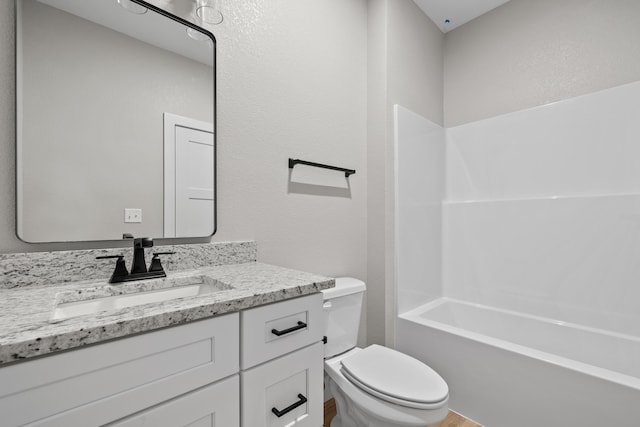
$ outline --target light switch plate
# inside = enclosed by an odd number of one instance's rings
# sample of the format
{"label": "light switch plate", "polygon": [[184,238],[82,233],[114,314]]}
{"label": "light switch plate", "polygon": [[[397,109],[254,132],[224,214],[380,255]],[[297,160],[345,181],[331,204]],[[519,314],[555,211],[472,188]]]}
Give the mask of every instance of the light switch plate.
{"label": "light switch plate", "polygon": [[127,223],[141,223],[142,221],[142,211],[141,209],[133,208],[125,208],[124,222]]}

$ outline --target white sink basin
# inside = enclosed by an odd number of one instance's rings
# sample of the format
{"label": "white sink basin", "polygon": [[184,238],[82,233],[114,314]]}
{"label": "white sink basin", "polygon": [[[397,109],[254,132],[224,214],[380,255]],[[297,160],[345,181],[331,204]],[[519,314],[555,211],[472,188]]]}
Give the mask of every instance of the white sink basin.
{"label": "white sink basin", "polygon": [[164,279],[145,282],[129,283],[118,285],[103,286],[76,291],[61,293],[57,295],[51,322],[57,322],[68,318],[107,311],[114,311],[135,306],[213,293],[232,289],[230,286],[206,276],[191,276],[177,279]]}

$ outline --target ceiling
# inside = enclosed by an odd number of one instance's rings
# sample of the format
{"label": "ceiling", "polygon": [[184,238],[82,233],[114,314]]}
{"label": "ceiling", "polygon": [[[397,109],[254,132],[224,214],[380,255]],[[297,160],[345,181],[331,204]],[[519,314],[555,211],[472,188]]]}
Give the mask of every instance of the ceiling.
{"label": "ceiling", "polygon": [[413,0],[440,29],[444,33],[450,31],[495,8],[505,3],[510,0]]}
{"label": "ceiling", "polygon": [[138,14],[128,12],[115,1],[105,0],[38,0],[39,2],[66,12],[142,41],[154,46],[170,51],[204,64],[212,66],[214,58],[212,46],[201,39],[196,39],[189,37],[184,25],[154,12]]}

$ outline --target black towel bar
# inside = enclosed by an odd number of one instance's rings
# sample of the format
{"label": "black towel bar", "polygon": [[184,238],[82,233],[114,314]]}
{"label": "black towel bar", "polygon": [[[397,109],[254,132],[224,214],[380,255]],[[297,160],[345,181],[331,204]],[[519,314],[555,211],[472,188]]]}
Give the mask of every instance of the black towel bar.
{"label": "black towel bar", "polygon": [[347,179],[351,175],[356,173],[356,170],[352,169],[349,169],[333,166],[317,163],[307,161],[298,159],[294,159],[288,158],[288,168],[293,169],[296,164],[300,164],[309,166],[322,168],[339,171],[344,172]]}

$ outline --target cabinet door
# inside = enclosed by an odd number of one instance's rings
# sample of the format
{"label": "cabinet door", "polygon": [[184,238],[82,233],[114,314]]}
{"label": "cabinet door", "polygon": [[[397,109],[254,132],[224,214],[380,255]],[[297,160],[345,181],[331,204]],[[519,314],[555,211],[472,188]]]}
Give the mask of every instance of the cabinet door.
{"label": "cabinet door", "polygon": [[317,427],[323,424],[323,345],[319,342],[315,344],[246,371],[241,372],[242,390],[242,426],[247,427],[277,427],[294,425],[298,427]]}
{"label": "cabinet door", "polygon": [[239,379],[237,374],[232,377],[190,393],[184,395],[125,419],[108,425],[110,427],[239,427]]}
{"label": "cabinet door", "polygon": [[84,427],[101,426],[234,374],[238,372],[239,344],[239,325],[237,312],[226,315],[83,348],[0,368],[0,426],[5,427],[27,426],[34,427]]}

